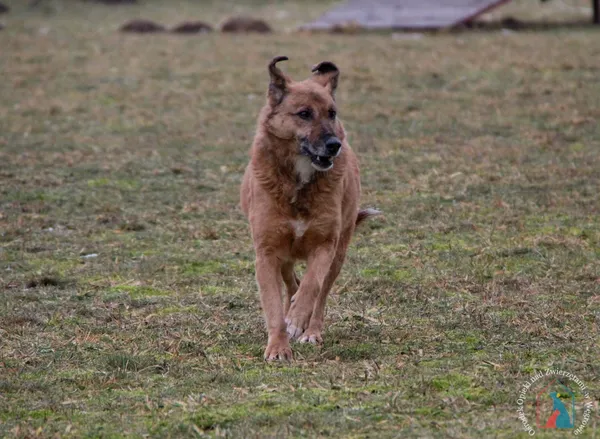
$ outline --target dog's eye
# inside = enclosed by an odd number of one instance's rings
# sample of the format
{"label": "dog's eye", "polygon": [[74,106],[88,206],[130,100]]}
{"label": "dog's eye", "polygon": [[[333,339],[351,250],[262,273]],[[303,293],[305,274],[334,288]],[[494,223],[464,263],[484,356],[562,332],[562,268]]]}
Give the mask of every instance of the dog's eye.
{"label": "dog's eye", "polygon": [[335,119],[337,114],[335,110],[331,109],[329,111],[329,118],[331,119]]}
{"label": "dog's eye", "polygon": [[303,110],[296,114],[299,116],[299,117],[305,120],[310,120],[312,117],[312,112],[309,110]]}

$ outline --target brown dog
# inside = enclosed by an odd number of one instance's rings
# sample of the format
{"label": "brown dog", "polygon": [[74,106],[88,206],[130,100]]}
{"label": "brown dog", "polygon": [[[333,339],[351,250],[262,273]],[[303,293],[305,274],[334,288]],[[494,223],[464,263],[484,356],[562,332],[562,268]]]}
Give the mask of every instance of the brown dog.
{"label": "brown dog", "polygon": [[[266,360],[292,360],[289,338],[299,338],[300,342],[321,343],[326,298],[341,269],[355,226],[369,216],[380,213],[372,209],[359,211],[360,181],[357,159],[347,142],[342,124],[338,119],[334,94],[338,83],[339,71],[332,62],[322,62],[313,68],[314,76],[301,82],[293,81],[280,71],[276,64],[288,57],[275,57],[269,65],[270,80],[267,103],[260,112],[257,129],[251,151],[251,160],[246,169],[241,189],[241,207],[249,219],[256,255],[256,277],[259,288],[268,331],[268,344],[264,355]],[[300,282],[294,271],[295,260],[307,260],[307,270]],[[287,294],[282,305],[282,288],[284,284]]]}

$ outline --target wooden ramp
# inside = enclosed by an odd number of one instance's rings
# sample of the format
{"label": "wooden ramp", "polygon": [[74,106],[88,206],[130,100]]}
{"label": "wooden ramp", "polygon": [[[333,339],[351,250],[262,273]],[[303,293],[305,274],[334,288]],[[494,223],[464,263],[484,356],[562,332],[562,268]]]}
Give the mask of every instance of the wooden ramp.
{"label": "wooden ramp", "polygon": [[301,27],[301,29],[316,30],[327,30],[337,27],[354,26],[367,29],[395,29],[420,30],[437,29],[451,27],[468,21],[489,10],[511,0],[350,0],[329,11],[315,21]]}

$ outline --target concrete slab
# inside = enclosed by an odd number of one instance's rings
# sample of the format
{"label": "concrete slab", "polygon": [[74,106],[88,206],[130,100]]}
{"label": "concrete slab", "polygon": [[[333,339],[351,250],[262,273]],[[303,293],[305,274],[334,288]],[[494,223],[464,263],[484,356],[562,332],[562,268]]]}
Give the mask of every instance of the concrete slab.
{"label": "concrete slab", "polygon": [[315,21],[301,27],[301,29],[316,30],[327,30],[339,26],[356,26],[367,29],[397,29],[420,30],[437,29],[451,27],[468,21],[489,10],[511,0],[350,0],[326,13]]}

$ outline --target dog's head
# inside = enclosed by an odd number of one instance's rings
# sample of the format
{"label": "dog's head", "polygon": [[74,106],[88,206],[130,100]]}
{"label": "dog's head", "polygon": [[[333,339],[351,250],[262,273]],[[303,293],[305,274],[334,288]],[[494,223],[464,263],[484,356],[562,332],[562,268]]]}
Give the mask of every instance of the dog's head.
{"label": "dog's head", "polygon": [[344,131],[341,124],[337,118],[337,111],[334,95],[338,83],[339,69],[332,63],[325,60],[312,68],[313,75],[309,79],[299,82],[293,81],[277,67],[276,63],[289,59],[281,56],[273,59],[269,65],[270,83],[268,91],[268,117],[267,128],[271,134],[279,138],[288,140],[295,139],[292,143],[294,151],[289,151],[290,154],[304,155],[310,158],[312,166],[319,171],[327,171],[333,167],[334,158],[341,154],[344,135]]}

